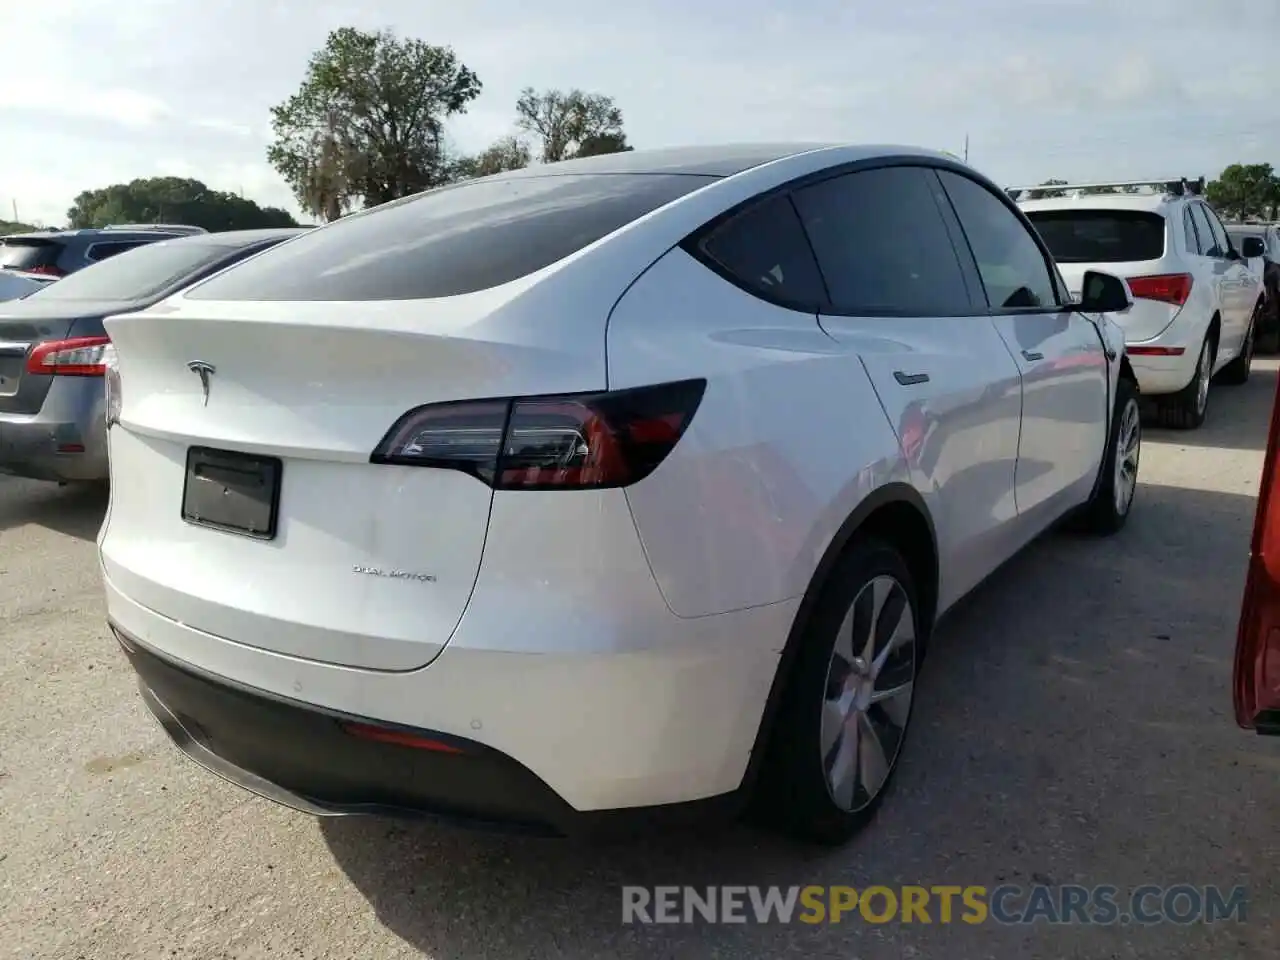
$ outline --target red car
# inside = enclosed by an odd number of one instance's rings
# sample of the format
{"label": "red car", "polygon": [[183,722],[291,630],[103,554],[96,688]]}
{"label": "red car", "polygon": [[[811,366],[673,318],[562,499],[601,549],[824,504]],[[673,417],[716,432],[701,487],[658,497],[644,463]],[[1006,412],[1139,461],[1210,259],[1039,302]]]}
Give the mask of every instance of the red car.
{"label": "red car", "polygon": [[1280,474],[1276,462],[1280,449],[1280,387],[1278,383],[1277,398],[1273,403],[1267,447],[1259,493],[1245,589],[1238,631],[1233,680],[1235,714],[1238,725],[1262,734],[1280,735],[1280,489]]}

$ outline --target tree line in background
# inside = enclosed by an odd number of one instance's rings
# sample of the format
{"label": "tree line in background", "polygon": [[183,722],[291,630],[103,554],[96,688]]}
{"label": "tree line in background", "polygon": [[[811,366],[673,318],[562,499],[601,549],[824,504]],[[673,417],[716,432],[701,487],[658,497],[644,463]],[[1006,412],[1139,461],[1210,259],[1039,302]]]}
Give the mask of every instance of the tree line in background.
{"label": "tree line in background", "polygon": [[[1224,218],[1239,220],[1260,219],[1275,220],[1280,208],[1280,176],[1275,173],[1271,164],[1232,164],[1225,168],[1217,179],[1208,182],[1205,187],[1205,197]],[[1138,193],[1139,187],[1108,187],[1082,188],[1081,193],[1088,195],[1111,193]],[[1043,189],[1028,191],[1027,199],[1042,199],[1064,196],[1061,190]],[[1049,179],[1038,185],[1046,188],[1066,184],[1065,180]]]}
{"label": "tree line in background", "polygon": [[[286,181],[304,212],[329,221],[357,208],[367,208],[431,188],[542,162],[630,150],[623,128],[623,114],[611,97],[578,89],[537,91],[527,87],[516,100],[513,132],[474,156],[457,151],[448,137],[447,121],[465,112],[482,90],[481,80],[448,46],[435,46],[416,39],[402,39],[389,31],[369,32],[346,27],[331,32],[322,48],[311,57],[298,92],[271,110],[274,139],[266,158]],[[69,228],[100,227],[111,223],[166,222],[190,224],[215,231],[297,225],[287,210],[261,206],[238,195],[212,189],[197,179],[152,177],[80,193],[66,215]],[[0,220],[0,235],[40,229],[29,224]]]}
{"label": "tree line in background", "polygon": [[[481,79],[448,48],[384,31],[368,32],[349,27],[334,30],[311,58],[297,93],[271,109],[273,138],[266,159],[286,181],[304,212],[327,221],[428,189],[530,165],[629,150],[621,110],[610,96],[578,90],[523,90],[514,105],[513,131],[474,156],[457,151],[448,135],[447,121],[464,113],[482,91]],[[111,223],[172,222],[191,224],[213,231],[297,225],[288,211],[259,204],[189,178],[153,177],[81,192],[66,215],[70,227],[100,227]],[[1232,164],[1205,187],[1208,200],[1228,218],[1275,218],[1280,209],[1280,178],[1269,164]],[[1062,195],[1051,188],[1066,182],[1050,178],[1028,194],[1032,198]],[[0,235],[38,228],[26,224],[0,220]],[[1136,192],[1136,188],[1093,188],[1085,192]]]}

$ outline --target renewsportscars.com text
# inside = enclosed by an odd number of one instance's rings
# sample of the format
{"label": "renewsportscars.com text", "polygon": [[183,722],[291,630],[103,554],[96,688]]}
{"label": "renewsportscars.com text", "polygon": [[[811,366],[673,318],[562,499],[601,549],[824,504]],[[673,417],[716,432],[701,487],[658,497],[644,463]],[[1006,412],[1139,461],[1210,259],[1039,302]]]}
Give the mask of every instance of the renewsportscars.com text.
{"label": "renewsportscars.com text", "polygon": [[1125,891],[1115,886],[1046,885],[1022,886],[934,885],[848,887],[811,885],[786,887],[728,886],[699,888],[674,886],[622,887],[622,923],[627,924],[753,923],[838,923],[842,922],[924,924],[1077,924],[1090,925],[1174,923],[1182,925],[1246,920],[1247,890],[1240,886],[1229,888],[1182,884],[1166,886],[1144,885]]}

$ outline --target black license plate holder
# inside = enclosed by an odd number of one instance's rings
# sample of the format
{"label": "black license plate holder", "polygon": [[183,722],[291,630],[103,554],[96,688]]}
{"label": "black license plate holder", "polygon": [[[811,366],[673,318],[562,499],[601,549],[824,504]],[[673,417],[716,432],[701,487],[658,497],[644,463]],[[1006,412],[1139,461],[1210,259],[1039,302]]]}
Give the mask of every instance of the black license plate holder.
{"label": "black license plate holder", "polygon": [[181,516],[186,522],[260,540],[273,540],[277,532],[278,510],[283,464],[279,458],[253,455],[204,447],[188,448]]}

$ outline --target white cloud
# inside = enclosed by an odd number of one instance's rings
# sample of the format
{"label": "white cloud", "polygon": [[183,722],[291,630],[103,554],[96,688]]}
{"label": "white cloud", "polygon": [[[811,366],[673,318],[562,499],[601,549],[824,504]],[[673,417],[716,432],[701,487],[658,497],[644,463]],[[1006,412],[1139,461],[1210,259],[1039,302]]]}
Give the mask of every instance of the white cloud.
{"label": "white cloud", "polygon": [[[1231,53],[1256,48],[1256,37],[1280,30],[1280,5],[1264,4],[1241,17],[1205,16],[1202,0],[1133,0],[1125,6],[1097,0],[933,0],[886,5],[817,0],[781,8],[765,0],[650,0],[587,16],[579,0],[545,0],[532,8],[509,0],[460,5],[439,0],[210,0],[202,5],[169,0],[68,0],[6,9],[0,39],[0,217],[15,198],[24,216],[59,223],[77,191],[135,177],[180,172],[267,203],[294,208],[288,189],[264,160],[270,136],[268,108],[294,92],[311,54],[334,27],[386,28],[452,47],[485,83],[483,96],[450,125],[450,137],[461,149],[476,150],[513,129],[515,100],[523,86],[577,86],[614,95],[623,109],[630,139],[639,146],[755,139],[833,139],[916,143],[958,151],[970,133],[975,163],[1002,180],[1143,174],[1150,169],[1214,172],[1235,159],[1280,162],[1280,125],[1274,124],[1274,91],[1280,84],[1280,60]],[[1172,55],[1164,23],[1189,39],[1199,55]],[[1194,16],[1194,33],[1181,29]]]}

